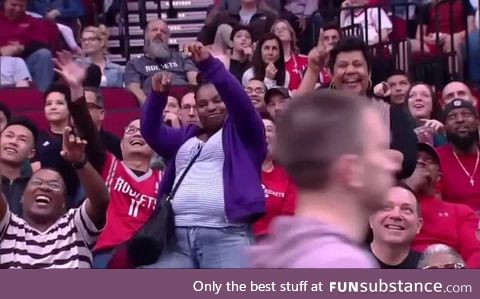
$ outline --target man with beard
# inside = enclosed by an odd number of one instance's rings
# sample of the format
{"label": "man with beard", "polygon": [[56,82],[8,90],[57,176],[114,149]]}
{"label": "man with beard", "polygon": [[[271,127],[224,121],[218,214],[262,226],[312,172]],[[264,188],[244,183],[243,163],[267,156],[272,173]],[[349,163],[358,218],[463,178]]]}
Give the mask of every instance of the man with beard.
{"label": "man with beard", "polygon": [[405,181],[415,193],[422,212],[423,224],[422,228],[413,241],[412,248],[420,252],[424,252],[429,246],[439,243],[447,245],[455,249],[466,260],[469,268],[476,268],[480,267],[480,242],[476,237],[479,220],[472,209],[465,205],[446,202],[439,198],[436,188],[440,177],[440,159],[434,148],[427,144],[419,142],[416,168],[412,176]]}
{"label": "man with beard", "polygon": [[443,117],[444,126],[449,143],[438,149],[442,171],[441,189],[444,200],[456,203],[466,204],[476,211],[480,211],[480,172],[479,168],[480,158],[480,152],[478,146],[478,115],[472,103],[468,101],[460,99],[455,99],[445,106],[442,117]]}
{"label": "man with beard", "polygon": [[145,42],[144,49],[145,55],[131,60],[127,64],[125,70],[125,82],[129,90],[133,92],[142,106],[147,96],[151,90],[151,77],[156,73],[160,71],[166,71],[172,74],[172,85],[181,85],[196,84],[197,69],[191,60],[184,57],[178,52],[170,49],[168,43],[170,33],[167,23],[161,20],[155,20],[148,23],[145,32]]}

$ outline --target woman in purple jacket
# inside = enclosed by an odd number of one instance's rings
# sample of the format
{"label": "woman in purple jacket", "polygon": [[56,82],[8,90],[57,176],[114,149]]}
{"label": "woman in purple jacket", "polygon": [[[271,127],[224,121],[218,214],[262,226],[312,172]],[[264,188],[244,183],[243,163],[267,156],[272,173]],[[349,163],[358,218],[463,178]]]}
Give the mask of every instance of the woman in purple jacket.
{"label": "woman in purple jacket", "polygon": [[261,166],[267,152],[262,121],[240,83],[229,72],[220,61],[212,57],[201,43],[196,43],[186,48],[207,82],[198,86],[195,95],[197,109],[202,128],[192,125],[179,129],[171,128],[163,123],[158,112],[163,110],[167,102],[169,79],[169,75],[165,73],[157,73],[153,78],[152,86],[153,90],[142,108],[141,131],[148,144],[169,164],[163,176],[160,194],[168,194],[194,156],[198,156],[182,182],[172,201],[175,216],[176,236],[166,247],[158,262],[148,267],[161,268],[237,268],[246,266],[244,250],[253,240],[250,225],[265,212],[265,196],[261,186]]}

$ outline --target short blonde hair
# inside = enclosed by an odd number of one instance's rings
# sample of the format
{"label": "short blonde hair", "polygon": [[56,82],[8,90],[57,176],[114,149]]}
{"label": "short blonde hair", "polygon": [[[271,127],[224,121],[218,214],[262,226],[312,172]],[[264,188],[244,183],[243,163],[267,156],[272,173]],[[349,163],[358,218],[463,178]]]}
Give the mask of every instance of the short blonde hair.
{"label": "short blonde hair", "polygon": [[109,36],[109,34],[106,26],[102,25],[101,25],[97,27],[93,26],[89,26],[84,29],[82,33],[82,35],[87,32],[90,33],[94,34],[96,37],[102,41],[104,45],[103,48],[105,54],[108,53],[108,48],[107,43]]}

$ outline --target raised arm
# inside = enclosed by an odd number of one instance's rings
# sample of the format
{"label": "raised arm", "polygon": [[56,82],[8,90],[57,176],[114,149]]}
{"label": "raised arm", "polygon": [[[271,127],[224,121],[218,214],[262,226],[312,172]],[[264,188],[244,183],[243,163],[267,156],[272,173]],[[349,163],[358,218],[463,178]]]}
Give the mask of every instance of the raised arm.
{"label": "raised arm", "polygon": [[63,159],[72,164],[75,169],[81,184],[85,191],[86,196],[88,199],[86,203],[86,211],[89,217],[98,229],[101,229],[105,225],[107,208],[109,200],[109,194],[104,181],[100,175],[87,160],[85,150],[87,142],[72,134],[72,129],[68,127],[64,129],[61,155]]}
{"label": "raised arm", "polygon": [[187,130],[194,129],[193,126],[186,128],[175,129],[166,125],[162,118],[162,112],[165,108],[167,103],[169,86],[170,86],[170,74],[162,72],[155,74],[152,78],[152,90],[141,110],[141,133],[145,140],[154,151],[168,161],[173,158],[178,149],[183,143],[187,137]]}
{"label": "raised arm", "polygon": [[[320,43],[310,51],[308,55],[308,65],[299,87],[294,94],[296,96],[308,93],[314,90],[317,82],[318,82],[320,70],[325,66],[326,60],[327,55],[322,43],[318,42]],[[319,39],[322,40],[323,38],[323,32],[321,29]]]}
{"label": "raised arm", "polygon": [[209,54],[208,49],[198,42],[189,46],[188,52],[191,52],[192,57],[203,76],[205,78],[214,85],[220,96],[224,102],[228,111],[228,114],[240,137],[245,143],[257,150],[262,152],[266,151],[266,146],[264,134],[264,127],[261,119],[241,84],[225,67],[220,60],[216,59]]}
{"label": "raised arm", "polygon": [[85,69],[81,67],[74,62],[72,56],[68,53],[64,52],[62,53],[58,53],[58,58],[55,62],[57,67],[56,72],[69,84],[71,92],[71,101],[68,102],[68,106],[70,114],[73,119],[75,126],[75,128],[83,139],[87,141],[86,154],[91,164],[98,172],[102,171],[106,158],[106,148],[102,141],[98,130],[93,122],[88,109],[84,95],[82,84],[85,78]]}

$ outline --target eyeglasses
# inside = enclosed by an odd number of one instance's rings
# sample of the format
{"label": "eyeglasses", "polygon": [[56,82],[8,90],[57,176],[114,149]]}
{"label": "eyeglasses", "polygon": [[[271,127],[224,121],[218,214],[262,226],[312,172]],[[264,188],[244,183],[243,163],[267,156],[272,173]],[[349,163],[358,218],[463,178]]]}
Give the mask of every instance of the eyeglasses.
{"label": "eyeglasses", "polygon": [[186,106],[181,106],[181,109],[184,110],[190,111],[192,109],[196,109],[196,106],[194,105],[184,105]]}
{"label": "eyeglasses", "polygon": [[135,127],[131,126],[129,126],[125,128],[125,134],[130,134],[128,135],[134,134],[140,131],[140,128]]}
{"label": "eyeglasses", "polygon": [[91,42],[99,41],[101,39],[97,37],[90,37],[88,38],[82,38],[81,41],[82,43]]}
{"label": "eyeglasses", "polygon": [[424,269],[465,269],[465,265],[462,263],[452,263],[448,264],[435,266],[428,266],[421,268]]}
{"label": "eyeglasses", "polygon": [[103,107],[95,103],[88,102],[87,105],[88,109],[91,110],[96,109],[100,110],[104,108]]}
{"label": "eyeglasses", "polygon": [[254,88],[256,89],[249,88],[245,88],[245,90],[248,94],[249,93],[264,94],[266,91],[262,88]]}
{"label": "eyeglasses", "polygon": [[47,181],[37,178],[30,180],[30,185],[34,187],[39,187],[43,185],[45,183],[46,186],[53,191],[61,191],[63,187],[64,186],[60,183],[55,181]]}

